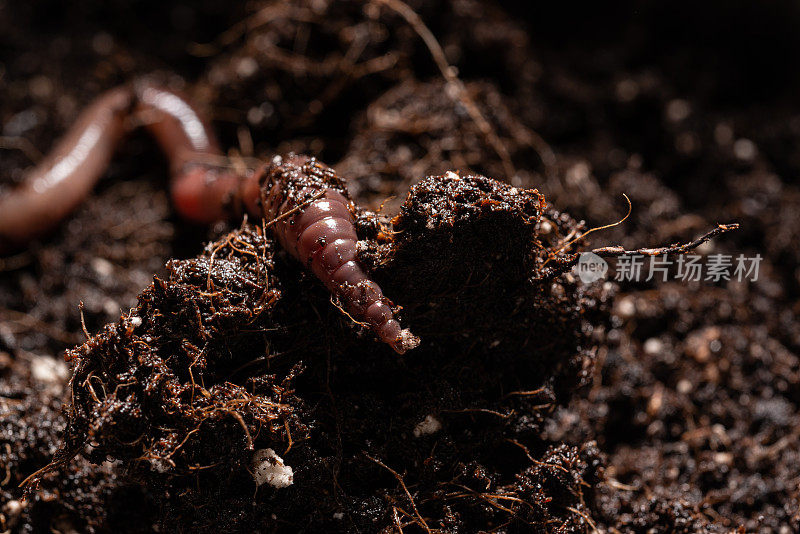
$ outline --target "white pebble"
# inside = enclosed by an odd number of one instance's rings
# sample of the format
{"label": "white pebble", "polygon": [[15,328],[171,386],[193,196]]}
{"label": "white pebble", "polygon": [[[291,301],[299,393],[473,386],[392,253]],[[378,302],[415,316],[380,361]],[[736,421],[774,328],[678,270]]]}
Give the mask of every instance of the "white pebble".
{"label": "white pebble", "polygon": [[267,483],[276,489],[285,488],[293,484],[293,468],[284,464],[283,459],[278,456],[272,448],[256,450],[252,460],[253,476],[255,481],[258,486]]}
{"label": "white pebble", "polygon": [[13,499],[8,501],[4,507],[5,512],[9,517],[9,519],[14,519],[19,516],[23,508],[23,504],[18,500]]}
{"label": "white pebble", "polygon": [[333,518],[337,520],[342,520],[344,517],[344,513],[340,512],[337,512],[333,514]]}
{"label": "white pebble", "polygon": [[31,362],[31,375],[37,381],[49,384],[59,384],[65,381],[69,375],[69,370],[66,364],[62,361],[46,356],[35,356]]}
{"label": "white pebble", "polygon": [[239,76],[243,78],[247,78],[251,76],[257,72],[258,68],[258,63],[251,57],[246,57],[241,59],[236,67],[236,72]]}
{"label": "white pebble", "polygon": [[620,317],[625,318],[629,318],[634,316],[636,312],[636,308],[633,297],[628,296],[623,298],[618,301],[617,308],[617,312]]}
{"label": "white pebble", "polygon": [[91,260],[91,266],[94,271],[99,275],[105,277],[111,276],[114,271],[114,267],[112,263],[105,259],[100,257],[96,257]]}
{"label": "white pebble", "polygon": [[692,391],[693,387],[692,383],[686,379],[682,379],[677,383],[676,388],[677,392],[682,395],[687,395]]}
{"label": "white pebble", "polygon": [[450,179],[457,179],[460,177],[455,172],[451,171],[447,171],[445,174],[446,177]]}
{"label": "white pebble", "polygon": [[644,346],[644,352],[650,355],[655,355],[660,353],[663,349],[663,342],[656,338],[650,338],[645,341]]}
{"label": "white pebble", "polygon": [[428,435],[433,434],[439,431],[442,427],[441,422],[432,415],[427,415],[423,421],[416,425],[413,431],[413,435],[418,438],[424,435]]}

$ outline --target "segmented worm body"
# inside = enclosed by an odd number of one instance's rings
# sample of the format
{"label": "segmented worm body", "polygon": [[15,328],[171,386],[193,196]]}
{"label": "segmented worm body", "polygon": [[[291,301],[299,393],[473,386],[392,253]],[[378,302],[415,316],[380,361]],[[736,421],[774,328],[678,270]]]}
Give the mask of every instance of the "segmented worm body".
{"label": "segmented worm body", "polygon": [[207,160],[223,156],[210,126],[182,95],[144,79],[107,91],[84,110],[48,156],[26,175],[21,186],[0,198],[0,253],[25,245],[29,241],[50,231],[80,204],[106,170],[115,152],[134,122],[141,122],[156,140],[169,161],[171,170],[171,193],[176,210],[186,219],[201,223],[209,223],[223,218],[231,206],[243,207],[244,191],[249,186],[249,197],[255,199],[259,195],[253,189],[257,186],[228,171],[221,171]]}
{"label": "segmented worm body", "polygon": [[170,190],[175,208],[182,217],[198,223],[209,223],[246,212],[274,221],[274,234],[283,247],[317,276],[347,307],[352,316],[368,325],[380,339],[400,353],[417,346],[420,341],[395,319],[391,303],[357,260],[353,206],[342,181],[332,169],[306,156],[290,155],[285,158],[277,157],[262,172],[243,177],[210,162],[223,156],[210,125],[182,95],[144,80],[110,90],[100,97],[81,114],[50,155],[29,172],[21,186],[0,198],[0,253],[18,247],[51,230],[85,198],[102,175],[134,119],[145,127],[157,141],[169,161],[171,172]]}
{"label": "segmented worm body", "polygon": [[332,293],[346,303],[348,310],[355,318],[363,320],[380,338],[400,354],[419,345],[419,339],[407,329],[402,329],[393,312],[391,302],[384,296],[380,287],[368,275],[357,259],[357,237],[353,215],[353,205],[342,181],[332,169],[310,157],[291,154],[285,157],[276,157],[265,172],[262,187],[264,198],[264,215],[275,221],[274,232],[278,241],[287,252],[300,261],[318,277]]}
{"label": "segmented worm body", "polygon": [[106,169],[116,147],[124,135],[126,119],[129,115],[133,99],[130,91],[124,87],[111,90],[100,97],[84,111],[48,156],[26,175],[22,186],[0,198],[0,252],[20,246],[50,230],[80,204]]}
{"label": "segmented worm body", "polygon": [[187,99],[180,94],[147,82],[138,82],[133,85],[137,104],[136,115],[156,140],[169,161],[171,171],[170,192],[176,210],[185,219],[198,223],[207,224],[235,215],[240,215],[245,209],[260,216],[258,204],[258,181],[252,177],[243,177],[219,165],[223,153],[209,124]]}

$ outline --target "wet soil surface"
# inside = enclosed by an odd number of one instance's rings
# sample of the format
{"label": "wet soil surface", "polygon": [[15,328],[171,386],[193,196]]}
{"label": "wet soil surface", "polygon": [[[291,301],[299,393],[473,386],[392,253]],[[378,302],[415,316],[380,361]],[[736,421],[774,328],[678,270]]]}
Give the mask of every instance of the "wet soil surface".
{"label": "wet soil surface", "polygon": [[[0,194],[12,187],[95,94],[140,74],[158,71],[183,77],[186,90],[213,118],[233,164],[292,150],[317,156],[339,172],[357,203],[361,258],[423,344],[400,358],[336,307],[322,285],[282,251],[261,225],[238,221],[201,229],[176,219],[166,192],[167,167],[150,138],[130,137],[92,196],[55,234],[0,262],[0,528],[14,532],[260,531],[351,532],[794,532],[800,529],[800,308],[800,187],[800,110],[797,105],[797,8],[787,1],[767,8],[679,2],[666,11],[637,0],[582,10],[462,1],[409,3],[436,36],[459,81],[446,80],[420,36],[395,2],[187,3],[14,3],[0,0]],[[758,281],[582,283],[571,274],[545,275],[567,253],[615,243],[630,248],[691,240],[720,222],[739,222],[742,228],[701,246],[700,254],[762,255]],[[634,207],[627,221],[563,248],[574,234],[624,217],[624,192]],[[19,483],[49,463],[27,496]]]}

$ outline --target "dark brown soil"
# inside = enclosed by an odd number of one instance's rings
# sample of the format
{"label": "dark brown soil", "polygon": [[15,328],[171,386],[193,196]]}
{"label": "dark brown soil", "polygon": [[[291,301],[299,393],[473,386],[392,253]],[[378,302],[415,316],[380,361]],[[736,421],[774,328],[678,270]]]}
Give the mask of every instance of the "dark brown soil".
{"label": "dark brown soil", "polygon": [[[256,226],[239,222],[198,229],[175,218],[165,190],[167,169],[152,141],[140,134],[128,140],[93,196],[52,236],[0,263],[0,528],[14,532],[258,531],[305,532],[731,532],[794,532],[800,530],[800,308],[800,190],[794,177],[800,170],[796,6],[673,3],[669,10],[636,0],[585,8],[454,1],[410,3],[432,30],[465,86],[446,82],[413,26],[388,7],[360,2],[225,3],[85,2],[69,8],[57,2],[0,3],[0,122],[6,145],[0,160],[0,194],[13,184],[96,93],[139,74],[161,70],[185,77],[187,91],[211,113],[233,160],[295,150],[315,155],[335,167],[362,208],[358,221],[362,259],[424,344],[400,358],[331,304],[329,294]],[[719,222],[740,222],[742,228],[701,247],[701,253],[763,255],[758,282],[581,283],[571,275],[543,277],[549,256],[613,243],[629,248],[691,240]],[[294,471],[294,484],[287,488],[257,487],[251,475],[253,451],[271,447]],[[629,220],[558,252],[569,233],[622,218],[625,192],[634,204]],[[22,480],[54,460],[33,491],[23,497]],[[469,110],[472,102],[485,120],[484,128]]]}

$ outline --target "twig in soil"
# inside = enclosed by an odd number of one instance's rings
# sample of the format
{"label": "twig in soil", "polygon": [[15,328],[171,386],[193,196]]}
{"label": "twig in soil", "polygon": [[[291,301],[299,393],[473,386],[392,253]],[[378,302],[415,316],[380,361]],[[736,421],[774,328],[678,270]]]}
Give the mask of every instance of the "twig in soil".
{"label": "twig in soil", "polygon": [[483,493],[464,485],[454,482],[450,482],[449,484],[465,491],[461,493],[449,493],[444,496],[446,500],[463,499],[461,498],[475,497],[487,503],[491,506],[508,514],[512,517],[529,525],[533,525],[519,515],[516,510],[500,505],[498,501],[505,500],[524,505],[536,512],[536,508],[530,503],[520,498],[510,494],[500,493]]}
{"label": "twig in soil", "polygon": [[251,451],[254,449],[254,443],[253,439],[245,422],[241,414],[236,411],[232,410],[225,410],[225,412],[232,416],[240,424],[244,431],[247,439],[247,449]]}
{"label": "twig in soil", "polygon": [[483,135],[501,159],[508,179],[514,177],[516,173],[509,151],[468,93],[464,84],[457,75],[456,68],[450,65],[440,44],[434,35],[421,18],[412,8],[401,0],[372,0],[376,3],[384,5],[402,17],[423,40],[439,70],[447,82],[457,90],[460,101],[476,124]]}
{"label": "twig in soil", "polygon": [[599,532],[594,521],[588,516],[584,513],[573,507],[569,506],[566,509],[575,513],[582,517],[588,524],[592,530],[593,533],[597,533]]}
{"label": "twig in soil", "polygon": [[[593,249],[589,251],[601,257],[629,256],[634,255],[654,256],[672,254],[686,254],[712,239],[720,235],[739,228],[739,223],[719,224],[717,227],[689,243],[675,244],[654,248],[643,248],[628,250],[621,246],[610,246]],[[549,280],[567,271],[579,262],[581,253],[574,253],[560,259],[556,260],[557,265],[545,271],[538,279],[544,281]]]}
{"label": "twig in soil", "polygon": [[508,393],[502,397],[505,398],[512,396],[536,396],[549,390],[545,387],[542,387],[534,390],[520,391],[522,390],[517,391],[513,391]]}
{"label": "twig in soil", "polygon": [[531,454],[528,448],[520,442],[512,438],[508,438],[505,440],[517,446],[523,450],[530,461],[534,464],[541,467],[547,467],[562,471],[567,474],[569,474],[568,470],[562,466],[554,464],[539,461],[534,458]]}
{"label": "twig in soil", "polygon": [[91,335],[90,335],[86,326],[84,312],[84,303],[81,299],[79,302],[79,309],[81,321],[81,326],[84,334],[87,340],[91,339]]}
{"label": "twig in soil", "polygon": [[399,482],[409,500],[415,514],[421,526],[428,534],[432,534],[431,530],[419,512],[415,502],[406,485],[402,476],[396,471],[388,466],[378,459],[373,457],[365,452],[364,455],[369,459],[390,472]]}
{"label": "twig in soil", "polygon": [[626,250],[620,246],[611,246],[594,249],[590,251],[602,257],[609,257],[621,255],[640,255],[653,256],[667,254],[685,254],[717,236],[730,231],[738,229],[740,225],[736,223],[730,224],[720,224],[714,229],[708,232],[695,240],[685,244],[676,244],[655,248],[641,248],[633,250]]}
{"label": "twig in soil", "polygon": [[594,232],[618,226],[628,219],[632,211],[632,204],[627,194],[623,193],[623,197],[626,199],[628,206],[628,211],[624,217],[616,222],[609,224],[593,228],[585,232],[578,236],[571,239],[562,245],[554,254],[557,254],[575,242]]}
{"label": "twig in soil", "polygon": [[393,513],[393,519],[396,526],[400,534],[403,534],[403,529],[400,523],[399,518],[397,512],[397,508],[398,507],[394,506],[392,507]]}
{"label": "twig in soil", "polygon": [[496,508],[513,516],[518,518],[517,512],[510,508],[500,505],[497,501],[502,499],[525,504],[532,508],[532,505],[523,500],[513,496],[498,494],[492,494],[480,492],[461,484],[452,483],[452,485],[466,491],[468,493],[446,495],[448,499],[453,499],[469,497],[475,497],[486,502]]}
{"label": "twig in soil", "polygon": [[442,413],[485,413],[497,416],[503,419],[508,419],[514,414],[513,410],[508,414],[504,414],[500,412],[493,410],[485,408],[463,408],[465,409],[451,410],[441,410]]}

